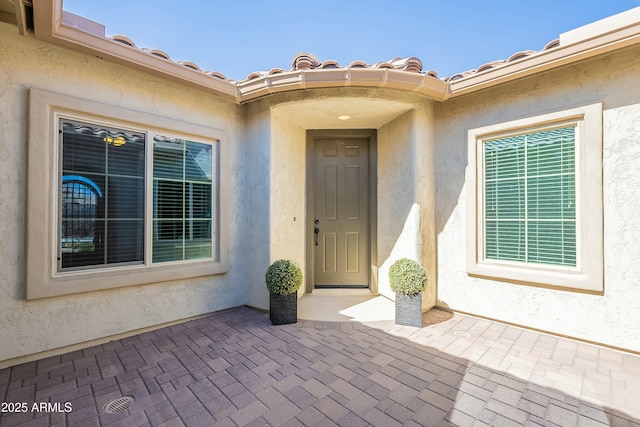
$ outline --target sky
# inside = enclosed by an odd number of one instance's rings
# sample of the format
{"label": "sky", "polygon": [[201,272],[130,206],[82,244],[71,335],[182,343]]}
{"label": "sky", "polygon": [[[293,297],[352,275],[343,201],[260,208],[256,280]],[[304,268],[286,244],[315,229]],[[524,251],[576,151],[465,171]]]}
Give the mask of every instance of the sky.
{"label": "sky", "polygon": [[150,48],[165,51],[173,60],[191,61],[206,71],[217,71],[234,80],[243,80],[253,71],[267,71],[273,68],[290,69],[293,57],[300,52],[312,53],[322,61],[332,59],[345,67],[357,59],[371,64],[399,57],[417,56],[423,62],[423,71],[436,71],[439,77],[446,77],[478,67],[484,63],[507,58],[514,53],[525,50],[539,50],[562,33],[623,11],[640,6],[640,0],[459,0],[455,1],[409,0],[245,0],[235,1],[213,0],[63,0],[63,9],[105,25],[107,36],[118,34],[127,36],[140,48]]}

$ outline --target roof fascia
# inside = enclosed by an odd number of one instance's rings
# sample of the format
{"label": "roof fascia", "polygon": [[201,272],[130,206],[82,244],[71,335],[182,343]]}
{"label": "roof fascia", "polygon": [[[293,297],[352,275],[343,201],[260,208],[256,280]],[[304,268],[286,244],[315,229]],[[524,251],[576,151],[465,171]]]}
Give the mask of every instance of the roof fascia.
{"label": "roof fascia", "polygon": [[640,44],[640,21],[636,23],[590,38],[562,45],[562,35],[560,46],[533,54],[529,56],[474,75],[463,78],[449,83],[450,87],[450,98],[463,95],[490,87],[527,77],[536,74],[568,65],[635,45]]}
{"label": "roof fascia", "polygon": [[65,21],[62,6],[62,0],[43,0],[34,5],[34,18],[35,34],[37,39],[77,50],[149,73],[183,83],[198,88],[231,101],[239,102],[237,95],[235,84],[191,69],[182,65],[104,37],[104,35],[96,34],[83,30]]}
{"label": "roof fascia", "polygon": [[247,102],[271,94],[290,91],[310,89],[346,87],[371,88],[381,88],[394,89],[418,94],[439,101],[444,100],[448,92],[448,84],[441,80],[425,74],[407,72],[383,68],[340,68],[336,69],[302,70],[272,74],[246,81],[237,83],[238,89],[242,102]]}

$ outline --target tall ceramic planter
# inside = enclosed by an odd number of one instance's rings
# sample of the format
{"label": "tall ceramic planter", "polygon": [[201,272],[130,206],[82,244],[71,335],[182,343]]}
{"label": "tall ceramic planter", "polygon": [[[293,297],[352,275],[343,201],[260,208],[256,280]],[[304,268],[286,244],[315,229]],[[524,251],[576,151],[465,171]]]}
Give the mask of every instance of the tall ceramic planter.
{"label": "tall ceramic planter", "polygon": [[422,294],[421,292],[415,295],[396,294],[395,311],[395,323],[399,325],[418,327],[422,327]]}
{"label": "tall ceramic planter", "polygon": [[282,295],[270,293],[270,319],[273,325],[280,325],[296,323],[297,321],[297,293]]}

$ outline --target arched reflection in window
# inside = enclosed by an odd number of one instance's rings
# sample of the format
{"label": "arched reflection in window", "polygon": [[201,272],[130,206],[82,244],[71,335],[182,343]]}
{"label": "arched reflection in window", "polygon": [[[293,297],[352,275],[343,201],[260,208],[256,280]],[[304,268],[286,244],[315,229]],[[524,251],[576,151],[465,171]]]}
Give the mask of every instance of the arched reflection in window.
{"label": "arched reflection in window", "polygon": [[102,202],[102,192],[94,182],[85,177],[77,175],[67,175],[62,177],[62,204],[61,247],[62,257],[67,261],[76,265],[86,265],[94,262],[96,252],[100,250],[101,233],[96,226],[96,216]]}

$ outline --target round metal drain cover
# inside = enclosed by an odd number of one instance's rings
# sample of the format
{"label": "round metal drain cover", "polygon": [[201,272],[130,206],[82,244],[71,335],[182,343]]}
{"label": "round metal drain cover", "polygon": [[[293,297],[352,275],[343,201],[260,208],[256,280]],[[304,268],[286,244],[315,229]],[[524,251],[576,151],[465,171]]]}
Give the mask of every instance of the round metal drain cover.
{"label": "round metal drain cover", "polygon": [[122,396],[124,397],[117,398],[107,403],[104,407],[104,411],[107,413],[113,414],[121,412],[129,408],[132,403],[134,402],[134,398],[131,396]]}

